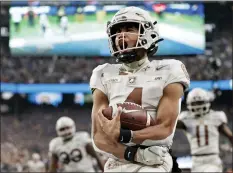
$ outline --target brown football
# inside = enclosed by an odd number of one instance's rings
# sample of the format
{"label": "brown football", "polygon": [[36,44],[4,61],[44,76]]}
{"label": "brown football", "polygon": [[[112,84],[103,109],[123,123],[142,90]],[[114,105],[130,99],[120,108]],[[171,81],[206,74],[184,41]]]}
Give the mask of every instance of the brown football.
{"label": "brown football", "polygon": [[[155,125],[155,122],[152,117],[148,114],[146,110],[143,109],[140,105],[130,102],[123,102],[125,103],[121,103],[117,104],[113,109],[113,107],[111,106],[103,110],[103,115],[110,120],[111,120],[113,116],[113,112],[118,111],[117,110],[117,107],[121,106],[122,108],[122,112],[120,116],[121,126],[122,128],[132,130],[140,130],[146,128],[146,127]],[[112,110],[114,109],[114,111]]]}

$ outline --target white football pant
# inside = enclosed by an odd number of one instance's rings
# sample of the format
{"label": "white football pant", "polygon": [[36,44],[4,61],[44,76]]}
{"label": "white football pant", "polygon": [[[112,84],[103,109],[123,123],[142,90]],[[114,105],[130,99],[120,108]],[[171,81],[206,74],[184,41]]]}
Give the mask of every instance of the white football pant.
{"label": "white football pant", "polygon": [[163,164],[161,165],[150,166],[141,164],[137,164],[125,161],[119,161],[112,158],[109,158],[106,163],[104,168],[104,172],[171,172],[173,164],[173,161],[171,155],[168,153],[166,153],[165,156],[165,160]]}

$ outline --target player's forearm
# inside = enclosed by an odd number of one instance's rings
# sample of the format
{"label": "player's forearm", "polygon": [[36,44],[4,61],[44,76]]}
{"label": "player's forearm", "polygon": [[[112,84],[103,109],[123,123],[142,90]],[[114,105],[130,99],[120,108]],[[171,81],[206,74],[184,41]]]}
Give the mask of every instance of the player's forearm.
{"label": "player's forearm", "polygon": [[114,155],[116,157],[120,159],[124,159],[124,155],[125,149],[126,148],[123,144],[116,142],[118,143],[106,143],[106,140],[104,140],[100,138],[98,138],[98,134],[99,136],[98,132],[94,137],[94,141],[97,148],[108,153],[110,153]]}
{"label": "player's forearm", "polygon": [[233,136],[230,136],[229,139],[232,145],[233,145]]}
{"label": "player's forearm", "polygon": [[104,141],[102,134],[99,134],[98,132],[94,134],[93,139],[95,144],[97,148],[108,153],[109,153],[113,152],[111,151],[114,147],[116,144],[114,143],[107,143],[105,139]]}
{"label": "player's forearm", "polygon": [[152,140],[162,140],[166,138],[170,135],[172,134],[173,129],[171,124],[162,124],[164,123],[148,127],[144,129],[138,131],[134,131],[133,134],[133,138],[132,142],[139,144],[140,144],[145,140],[147,139]]}
{"label": "player's forearm", "polygon": [[127,146],[122,145],[124,144],[118,143],[115,148],[114,150],[113,148],[112,154],[116,157],[120,159],[124,159],[124,155],[126,147]]}
{"label": "player's forearm", "polygon": [[87,151],[92,157],[96,159],[98,165],[103,172],[103,165],[100,158],[94,149],[91,143],[89,143],[88,145],[87,143],[86,149]]}

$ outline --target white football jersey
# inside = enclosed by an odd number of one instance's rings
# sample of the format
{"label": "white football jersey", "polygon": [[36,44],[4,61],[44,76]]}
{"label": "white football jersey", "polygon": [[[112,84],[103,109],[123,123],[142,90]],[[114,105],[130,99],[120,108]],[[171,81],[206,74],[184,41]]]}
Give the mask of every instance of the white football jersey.
{"label": "white football jersey", "polygon": [[199,118],[196,118],[191,112],[187,111],[182,112],[179,116],[179,120],[181,120],[185,125],[187,129],[186,131],[187,133],[187,137],[190,143],[192,156],[193,155],[210,154],[214,153],[217,154],[219,153],[219,134],[218,127],[223,123],[227,123],[227,118],[224,112],[220,111],[216,111],[210,110],[211,111],[207,114]]}
{"label": "white football jersey", "polygon": [[[128,97],[135,88],[142,88],[141,106],[145,109],[149,111],[150,114],[155,120],[156,116],[156,111],[158,104],[160,100],[163,95],[163,89],[168,85],[172,83],[182,83],[186,90],[189,86],[190,82],[188,74],[183,63],[177,60],[172,59],[170,60],[154,60],[150,62],[149,60],[143,64],[141,68],[135,73],[126,75],[122,74],[122,64],[105,64],[97,66],[93,71],[90,81],[90,88],[96,88],[102,91],[108,98],[110,106],[117,103],[122,103],[126,101]],[[145,140],[142,145],[152,146],[150,145],[164,145],[169,147],[172,145],[172,141],[174,133],[164,140]]]}
{"label": "white football jersey", "polygon": [[90,172],[94,171],[92,162],[91,157],[86,151],[86,145],[91,142],[91,140],[90,135],[86,132],[82,131],[84,132],[76,132],[74,136],[70,141],[64,142],[62,138],[61,137],[57,137],[52,140],[51,141],[49,145],[49,151],[53,154],[54,154],[58,157],[59,161],[62,165],[64,171],[67,172],[74,172],[72,171],[79,172],[86,172],[90,171]]}
{"label": "white football jersey", "polygon": [[29,160],[27,166],[28,164],[28,171],[31,172],[44,172],[45,170],[45,164],[41,161],[35,162],[31,160]]}

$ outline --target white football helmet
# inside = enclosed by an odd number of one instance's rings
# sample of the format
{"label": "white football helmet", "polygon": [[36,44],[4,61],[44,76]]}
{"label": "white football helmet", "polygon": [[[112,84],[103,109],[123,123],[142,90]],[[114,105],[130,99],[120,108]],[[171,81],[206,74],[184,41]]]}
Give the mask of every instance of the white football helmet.
{"label": "white football helmet", "polygon": [[56,123],[56,127],[57,135],[63,138],[63,139],[67,139],[72,138],[76,131],[76,128],[75,123],[71,118],[64,116],[58,119]]}
{"label": "white football helmet", "polygon": [[[127,62],[129,63],[135,61],[134,59],[136,55],[135,52],[136,49],[143,48],[147,50],[147,55],[152,55],[157,51],[158,47],[158,42],[164,40],[160,38],[159,39],[158,29],[156,25],[158,21],[154,21],[148,12],[142,9],[137,7],[132,6],[130,7],[126,7],[121,9],[113,16],[112,20],[108,22],[107,27],[107,31],[110,51],[112,56],[118,57],[117,58],[117,60],[123,62]],[[116,32],[117,26],[119,26],[119,24],[126,24],[128,23],[132,23],[137,24],[138,27],[139,25],[138,32],[138,37],[136,45],[133,47],[128,47],[127,43],[125,43],[124,39],[124,35],[123,38],[123,47],[119,49],[115,43],[115,39],[118,34],[122,34],[129,33],[131,32],[117,33]],[[130,34],[134,34],[136,33],[132,33]]]}
{"label": "white football helmet", "polygon": [[192,112],[195,115],[200,115],[200,116],[204,115],[209,112],[210,108],[210,98],[207,91],[201,88],[195,88],[189,92],[187,96],[187,100],[186,101],[188,110]]}

